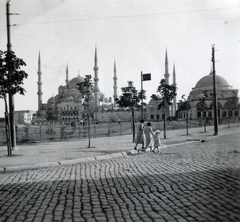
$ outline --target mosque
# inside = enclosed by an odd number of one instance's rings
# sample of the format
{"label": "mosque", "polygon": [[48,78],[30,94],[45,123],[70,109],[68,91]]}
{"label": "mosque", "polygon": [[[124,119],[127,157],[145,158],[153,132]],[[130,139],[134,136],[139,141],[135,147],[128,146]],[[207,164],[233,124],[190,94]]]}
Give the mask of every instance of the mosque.
{"label": "mosque", "polygon": [[[84,82],[84,78],[79,75],[70,80],[68,74],[68,65],[66,68],[66,84],[58,87],[58,94],[48,99],[47,103],[42,103],[42,99],[43,91],[42,93],[41,64],[40,52],[39,54],[38,63],[38,93],[37,91],[38,99],[38,108],[37,115],[48,119],[57,120],[80,120],[84,118],[82,102],[83,102],[76,84],[80,82]],[[210,74],[200,79],[189,94],[191,110],[178,110],[178,104],[175,97],[171,106],[170,106],[164,111],[163,109],[159,110],[157,108],[157,102],[151,99],[148,104],[143,117],[149,121],[158,121],[163,120],[165,112],[166,118],[176,116],[177,119],[185,119],[187,116],[193,119],[196,119],[204,117],[213,117],[213,105],[211,95],[213,92],[213,82],[212,71]],[[117,107],[115,103],[115,98],[117,98],[117,85],[116,64],[114,60],[113,81],[113,102],[111,97],[107,99],[98,87],[99,76],[98,78],[98,66],[97,49],[95,46],[94,67],[93,66],[94,73],[93,82],[94,80],[94,89],[91,101],[91,114],[92,118],[100,122],[108,121],[111,119],[117,119],[121,116],[122,121],[131,121],[131,112],[120,113],[124,111],[117,110]],[[233,95],[238,99],[238,90],[232,88],[225,79],[220,76],[216,75],[216,83],[218,99],[218,116],[220,119],[229,116],[237,117],[239,114],[238,107],[234,107],[230,99]],[[169,80],[170,74],[169,74],[167,49],[166,51],[165,58],[165,70],[164,77],[167,84],[171,84]],[[172,85],[177,86],[176,80],[175,63],[173,66],[173,81]],[[209,96],[203,101],[199,100],[206,91]],[[139,115],[136,115],[136,120],[142,117],[139,110]],[[116,112],[106,112],[109,110]],[[232,106],[231,110],[228,109]]]}
{"label": "mosque", "polygon": [[[37,91],[38,97],[38,116],[46,117],[48,119],[75,120],[79,120],[84,118],[82,100],[81,96],[76,84],[80,83],[85,81],[85,78],[79,75],[70,80],[69,81],[68,66],[66,68],[66,85],[62,87],[62,85],[58,87],[58,94],[49,98],[46,104],[42,104],[42,96],[43,94],[42,89],[42,85],[41,74],[42,76],[41,67],[41,61],[40,54],[39,52],[38,65],[38,93]],[[111,102],[111,98],[106,98],[103,93],[99,90],[98,83],[99,80],[98,75],[98,69],[97,48],[95,48],[95,52],[94,65],[93,69],[94,71],[94,89],[90,104],[92,108],[91,111],[92,118],[95,118],[93,113],[97,113],[100,107],[104,104],[108,104]],[[117,96],[117,85],[116,68],[116,64],[114,61],[114,98],[118,97]]]}
{"label": "mosque", "polygon": [[[211,70],[210,74],[203,77],[198,81],[189,94],[190,104],[190,110],[183,110],[178,112],[178,119],[186,119],[187,117],[191,119],[200,119],[205,118],[212,119],[214,111],[213,100],[213,74]],[[215,75],[215,80],[217,92],[217,105],[218,119],[221,121],[227,118],[239,118],[239,108],[238,93],[238,89],[233,89],[224,78],[218,75]]]}
{"label": "mosque", "polygon": [[[165,108],[165,110],[163,109],[158,110],[157,108],[158,106],[158,102],[153,99],[150,100],[148,105],[147,108],[147,119],[151,121],[156,121],[163,120],[165,115],[167,119],[170,116],[175,116],[177,109],[177,107],[176,96],[173,98],[172,105]],[[165,70],[164,77],[166,81],[167,84],[171,84],[169,81],[170,74],[169,73],[169,67],[168,60],[167,51],[166,49],[165,58]],[[174,63],[173,70],[173,81],[172,85],[177,86],[176,80],[175,65]],[[160,80],[159,81],[160,83]]]}

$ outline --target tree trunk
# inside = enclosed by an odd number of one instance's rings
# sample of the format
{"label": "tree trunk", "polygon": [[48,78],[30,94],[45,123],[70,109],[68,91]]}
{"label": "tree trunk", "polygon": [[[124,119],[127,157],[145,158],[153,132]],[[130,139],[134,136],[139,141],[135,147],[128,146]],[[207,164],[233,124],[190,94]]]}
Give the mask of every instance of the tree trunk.
{"label": "tree trunk", "polygon": [[166,114],[165,105],[164,108],[164,139],[166,139]]}
{"label": "tree trunk", "polygon": [[90,134],[90,111],[88,106],[88,148],[90,148],[91,135]]}
{"label": "tree trunk", "polygon": [[204,132],[206,132],[206,118],[205,116],[204,125]]}
{"label": "tree trunk", "polygon": [[132,129],[133,135],[133,144],[135,141],[135,124],[134,117],[135,119],[134,115],[134,111],[132,108],[132,123],[133,131]]}
{"label": "tree trunk", "polygon": [[10,156],[11,158],[12,154],[12,148],[11,139],[10,126],[8,112],[8,107],[7,105],[6,96],[4,96],[5,108],[5,124],[6,122],[5,129],[6,134],[7,146],[8,156]]}

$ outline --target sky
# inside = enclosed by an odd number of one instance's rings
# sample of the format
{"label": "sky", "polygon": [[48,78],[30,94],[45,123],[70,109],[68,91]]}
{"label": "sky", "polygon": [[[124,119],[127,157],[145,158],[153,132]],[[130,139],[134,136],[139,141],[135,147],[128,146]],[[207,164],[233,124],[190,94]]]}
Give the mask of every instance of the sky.
{"label": "sky", "polygon": [[[173,69],[174,63],[178,90],[177,102],[183,94],[187,95],[201,78],[209,74],[211,70],[212,44],[215,49],[215,64],[216,74],[224,78],[235,89],[240,89],[240,0],[234,0],[135,0],[10,0],[10,13],[19,13],[19,15],[10,15],[12,49],[18,57],[23,59],[28,65],[22,68],[28,73],[28,78],[24,81],[25,95],[14,95],[15,110],[37,110],[38,106],[37,86],[38,76],[38,54],[41,53],[43,104],[51,97],[57,95],[59,85],[65,85],[66,73],[66,66],[68,65],[70,80],[77,76],[94,75],[94,51],[97,46],[99,87],[106,97],[113,97],[113,89],[114,61],[116,61],[117,77],[117,94],[121,96],[121,87],[128,86],[127,81],[133,81],[133,85],[139,90],[141,89],[141,73],[151,73],[152,81],[143,81],[143,88],[146,92],[147,97],[145,102],[149,102],[151,94],[155,94],[160,81],[164,77],[165,69],[165,53],[167,49],[170,80],[171,84],[173,80]],[[6,10],[6,0],[0,0],[0,50],[5,51],[7,47]],[[4,117],[4,101],[0,99],[0,117]]]}

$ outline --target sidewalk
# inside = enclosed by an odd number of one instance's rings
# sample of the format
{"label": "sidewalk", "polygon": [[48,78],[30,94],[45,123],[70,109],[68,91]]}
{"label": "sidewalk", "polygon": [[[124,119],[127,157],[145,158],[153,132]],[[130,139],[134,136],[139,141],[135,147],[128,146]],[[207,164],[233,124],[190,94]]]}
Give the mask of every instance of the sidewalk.
{"label": "sidewalk", "polygon": [[[74,164],[82,162],[100,160],[123,156],[136,154],[139,152],[134,150],[134,143],[132,143],[132,135],[121,136],[98,138],[91,138],[91,148],[87,148],[88,144],[88,139],[84,139],[68,141],[33,143],[29,144],[17,145],[18,150],[13,152],[13,157],[7,157],[7,146],[0,146],[0,172],[6,172],[44,167]],[[167,138],[163,140],[163,132],[161,132],[161,136],[163,148],[166,148],[173,145],[185,143],[206,141],[213,138],[214,130],[213,126],[207,126],[207,132],[204,132],[204,127],[196,128],[190,128],[188,131],[190,135],[186,135],[186,129],[166,131]],[[218,136],[240,132],[240,127],[233,123],[229,129],[227,125],[222,125],[218,127]]]}

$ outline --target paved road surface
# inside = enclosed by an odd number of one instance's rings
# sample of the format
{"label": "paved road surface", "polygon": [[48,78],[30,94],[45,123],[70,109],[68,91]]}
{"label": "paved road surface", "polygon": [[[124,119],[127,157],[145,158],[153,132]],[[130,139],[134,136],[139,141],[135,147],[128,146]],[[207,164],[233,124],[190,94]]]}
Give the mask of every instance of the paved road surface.
{"label": "paved road surface", "polygon": [[143,153],[133,156],[122,157],[100,161],[82,163],[74,165],[13,172],[0,174],[0,221],[26,222],[31,221],[87,221],[91,222],[96,221],[182,221],[240,221],[240,133],[218,137],[204,143],[192,143],[172,146],[157,153]]}

